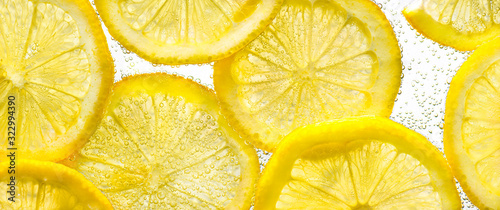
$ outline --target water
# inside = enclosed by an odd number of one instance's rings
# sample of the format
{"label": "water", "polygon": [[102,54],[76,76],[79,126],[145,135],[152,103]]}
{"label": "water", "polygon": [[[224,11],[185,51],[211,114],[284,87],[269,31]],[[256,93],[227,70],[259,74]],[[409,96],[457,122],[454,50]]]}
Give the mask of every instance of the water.
{"label": "water", "polygon": [[[391,119],[425,136],[430,141],[442,152],[443,148],[443,130],[446,95],[452,78],[462,63],[466,60],[470,53],[457,51],[452,48],[442,46],[424,37],[411,28],[401,12],[404,7],[411,0],[374,0],[382,9],[391,23],[400,45],[402,53],[403,70],[401,87],[396,99]],[[127,50],[111,37],[103,24],[104,30],[115,65],[115,81],[119,81],[124,77],[140,73],[164,72],[183,76],[194,80],[213,89],[212,72],[212,64],[171,66],[152,64]],[[478,209],[470,202],[458,183],[457,184],[462,201],[463,209]],[[261,170],[272,154],[258,150]]]}

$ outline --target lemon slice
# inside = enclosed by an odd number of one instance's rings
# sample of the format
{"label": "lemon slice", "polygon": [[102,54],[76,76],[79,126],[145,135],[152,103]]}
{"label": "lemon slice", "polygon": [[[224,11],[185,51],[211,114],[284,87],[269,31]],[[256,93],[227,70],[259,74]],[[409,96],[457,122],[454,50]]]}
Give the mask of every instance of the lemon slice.
{"label": "lemon slice", "polygon": [[421,135],[406,128],[386,118],[372,117],[355,117],[320,123],[299,128],[286,137],[282,142],[267,164],[259,181],[256,196],[255,209],[461,209],[461,204],[451,171],[441,153]]}
{"label": "lemon slice", "polygon": [[272,152],[283,137],[297,127],[326,120],[367,114],[372,115],[389,116],[400,84],[401,66],[400,52],[396,38],[389,23],[376,4],[368,0],[344,0],[336,1],[320,0],[316,1],[299,0],[284,2],[280,12],[272,23],[259,37],[233,56],[218,62],[214,66],[214,84],[217,95],[221,102],[222,110],[233,127],[257,147]]}
{"label": "lemon slice", "polygon": [[[16,160],[14,166],[14,173],[9,174],[7,169],[11,166],[10,160],[0,163],[0,167],[6,170],[1,170],[0,175],[0,188],[1,192],[0,209],[37,209],[41,210],[62,209],[113,209],[110,203],[102,193],[89,181],[84,178],[81,174],[74,170],[62,165],[47,161],[25,160]],[[16,176],[13,180],[10,177]]]}
{"label": "lemon slice", "polygon": [[481,209],[500,209],[500,121],[498,117],[500,113],[500,37],[483,45],[476,50],[461,67],[452,81],[449,90],[446,103],[444,134],[444,150],[456,177],[472,202]]}
{"label": "lemon slice", "polygon": [[224,208],[249,209],[259,171],[259,165],[255,150],[244,142],[229,126],[220,112],[214,93],[206,88],[194,82],[175,76],[164,74],[150,74],[126,78],[115,86],[105,117],[96,132],[82,150],[76,156],[74,161],[68,160],[64,162],[79,171],[103,191],[116,209],[203,209]]}
{"label": "lemon slice", "polygon": [[102,117],[103,107],[112,85],[114,73],[112,59],[96,14],[88,1],[84,0],[46,0],[42,1],[20,0],[1,0],[0,6],[0,64],[0,156],[5,157],[7,147],[16,148],[22,158],[57,161],[66,157],[84,144],[95,130],[98,122]]}
{"label": "lemon slice", "polygon": [[154,63],[172,64],[205,63],[224,58],[234,53],[256,37],[257,37],[272,20],[278,11],[283,0],[195,0],[191,1],[183,0],[95,0],[96,6],[103,21],[108,28],[111,35],[127,48],[145,59]]}
{"label": "lemon slice", "polygon": [[473,50],[482,44],[500,35],[500,0],[471,0],[467,1],[457,0],[414,0],[410,5],[403,10],[403,14],[411,25],[419,32],[425,36],[443,45],[450,46],[458,50],[467,51]]}

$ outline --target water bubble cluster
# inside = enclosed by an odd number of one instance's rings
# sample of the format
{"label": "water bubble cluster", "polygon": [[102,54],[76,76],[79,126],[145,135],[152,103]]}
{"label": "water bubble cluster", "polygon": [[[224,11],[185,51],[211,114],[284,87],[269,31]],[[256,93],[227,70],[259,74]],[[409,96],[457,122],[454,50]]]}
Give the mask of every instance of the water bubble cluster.
{"label": "water bubble cluster", "polygon": [[[374,0],[382,4],[382,9],[384,13],[393,25],[395,33],[401,47],[405,49],[402,53],[402,62],[404,66],[400,92],[394,105],[393,112],[390,118],[423,135],[431,142],[443,153],[443,131],[446,96],[451,80],[461,65],[469,56],[469,52],[463,52],[457,51],[452,48],[440,45],[423,36],[411,27],[402,14],[398,1],[386,0]],[[458,187],[463,204],[464,209],[476,209],[471,203],[460,187]]]}
{"label": "water bubble cluster", "polygon": [[242,176],[239,159],[240,155],[236,152],[236,148],[224,133],[223,128],[219,127],[217,117],[211,114],[202,106],[189,102],[185,98],[158,93],[153,95],[140,92],[136,94],[119,96],[118,103],[112,110],[107,113],[97,131],[82,150],[76,163],[77,170],[81,172],[106,194],[116,208],[145,208],[162,209],[174,206],[190,209],[209,208],[222,208],[228,205],[237,194]]}

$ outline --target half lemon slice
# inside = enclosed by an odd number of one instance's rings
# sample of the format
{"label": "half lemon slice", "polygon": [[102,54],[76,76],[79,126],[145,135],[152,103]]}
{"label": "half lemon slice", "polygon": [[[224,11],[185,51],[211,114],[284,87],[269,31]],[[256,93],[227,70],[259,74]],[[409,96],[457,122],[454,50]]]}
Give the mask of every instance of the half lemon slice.
{"label": "half lemon slice", "polygon": [[195,0],[191,1],[185,0],[95,0],[96,6],[111,35],[117,39],[124,46],[145,59],[154,63],[172,64],[205,63],[224,58],[236,52],[260,34],[271,21],[279,10],[282,0]]}
{"label": "half lemon slice", "polygon": [[257,147],[269,151],[273,151],[281,139],[294,129],[308,124],[350,116],[369,115],[390,116],[400,83],[401,69],[401,56],[397,41],[390,25],[378,6],[368,0],[341,0],[337,1],[321,0],[316,1],[302,0],[284,1],[280,12],[269,27],[255,40],[233,56],[218,62],[214,66],[214,84],[217,95],[221,102],[222,110],[233,127]]}
{"label": "half lemon slice", "polygon": [[96,132],[82,150],[73,159],[64,162],[79,171],[103,191],[116,209],[220,209],[224,208],[249,209],[259,171],[259,165],[255,150],[247,144],[233,131],[220,113],[214,93],[205,87],[184,78],[165,74],[146,74],[127,78],[116,84],[105,117]]}
{"label": "half lemon slice", "polygon": [[74,170],[62,165],[47,161],[25,160],[16,160],[13,169],[9,169],[14,172],[9,174],[7,169],[13,165],[8,161],[0,163],[0,167],[6,170],[1,170],[0,175],[0,192],[2,199],[0,199],[0,208],[5,210],[16,209],[36,209],[41,210],[64,209],[98,210],[113,209],[110,203],[102,193],[89,181],[84,178],[81,174]]}
{"label": "half lemon slice", "polygon": [[85,143],[95,130],[103,114],[104,106],[113,83],[114,69],[107,43],[95,11],[87,0],[1,0],[0,5],[0,63],[0,157],[6,157],[6,147],[16,148],[21,158],[58,161],[73,153]]}
{"label": "half lemon slice", "polygon": [[463,64],[451,83],[446,102],[444,134],[444,150],[457,179],[472,202],[481,209],[500,209],[500,92],[500,37],[479,47]]}
{"label": "half lemon slice", "polygon": [[444,209],[461,209],[461,204],[451,171],[442,154],[429,142],[422,136],[386,118],[370,117],[358,117],[320,123],[299,128],[286,137],[268,162],[258,183],[255,206],[256,209]]}
{"label": "half lemon slice", "polygon": [[470,51],[475,49],[482,44],[495,38],[500,35],[500,0],[472,0],[468,1],[454,0],[416,0],[403,10],[403,14],[411,25],[419,32],[425,36],[443,45],[450,46],[458,50],[466,51]]}

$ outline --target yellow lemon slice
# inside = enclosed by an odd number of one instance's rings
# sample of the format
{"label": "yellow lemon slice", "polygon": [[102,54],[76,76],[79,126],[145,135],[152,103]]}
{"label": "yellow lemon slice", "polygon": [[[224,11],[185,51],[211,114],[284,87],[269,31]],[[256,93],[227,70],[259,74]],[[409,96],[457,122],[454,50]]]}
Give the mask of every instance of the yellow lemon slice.
{"label": "yellow lemon slice", "polygon": [[444,150],[456,177],[472,202],[481,209],[500,209],[500,121],[498,117],[500,113],[500,37],[483,45],[476,50],[461,67],[452,81],[449,90],[446,103],[444,134]]}
{"label": "yellow lemon slice", "polygon": [[[2,199],[0,199],[0,208],[5,210],[10,209],[37,209],[41,210],[64,209],[73,209],[90,210],[97,209],[101,210],[106,209],[113,209],[110,203],[102,193],[89,181],[84,178],[81,174],[74,170],[62,165],[47,161],[25,160],[16,160],[13,169],[14,173],[9,173],[7,169],[13,165],[8,161],[0,163],[0,168],[5,169],[0,171],[0,192]],[[14,176],[14,179],[10,178]]]}
{"label": "yellow lemon slice", "polygon": [[450,46],[458,50],[467,51],[473,50],[482,44],[500,35],[500,0],[472,0],[468,1],[456,0],[416,0],[403,10],[403,14],[411,25],[419,32],[425,36],[443,45]]}
{"label": "yellow lemon slice", "polygon": [[1,0],[0,4],[0,63],[0,156],[5,157],[7,147],[17,148],[22,158],[57,161],[66,157],[84,144],[95,130],[98,122],[102,117],[103,107],[110,91],[114,74],[112,59],[98,19],[90,3],[85,0]]}
{"label": "yellow lemon slice", "polygon": [[335,119],[348,116],[369,115],[390,116],[400,83],[401,67],[401,57],[397,41],[390,25],[378,6],[368,0],[342,0],[338,1],[320,0],[316,1],[302,0],[290,1],[285,1],[280,12],[269,27],[255,40],[233,56],[218,62],[214,66],[214,84],[217,95],[221,102],[222,110],[231,124],[244,138],[249,139],[256,146],[264,150],[273,151],[283,137],[297,127],[330,119]]}
{"label": "yellow lemon slice", "polygon": [[267,164],[258,183],[255,205],[255,209],[444,209],[461,209],[461,204],[451,171],[441,153],[429,142],[422,136],[386,118],[370,117],[358,117],[320,123],[299,128],[284,139]]}
{"label": "yellow lemon slice", "polygon": [[154,63],[172,64],[205,63],[224,58],[234,53],[258,36],[272,20],[278,11],[283,0],[195,0],[191,1],[183,0],[95,0],[96,6],[111,35],[117,39],[124,46],[145,59]]}
{"label": "yellow lemon slice", "polygon": [[214,93],[206,88],[192,81],[165,74],[149,74],[126,78],[115,86],[105,117],[96,132],[85,146],[76,156],[75,160],[65,162],[80,172],[102,190],[116,209],[211,209],[216,208],[249,209],[259,171],[259,165],[255,150],[241,139],[229,126],[221,114]]}

